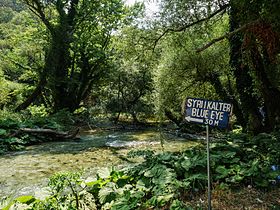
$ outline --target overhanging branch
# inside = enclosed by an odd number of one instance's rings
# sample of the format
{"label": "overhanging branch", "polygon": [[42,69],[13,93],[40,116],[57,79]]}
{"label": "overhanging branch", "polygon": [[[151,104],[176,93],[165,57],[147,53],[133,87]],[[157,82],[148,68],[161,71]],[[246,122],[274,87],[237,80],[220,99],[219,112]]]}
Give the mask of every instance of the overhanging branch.
{"label": "overhanging branch", "polygon": [[186,30],[186,29],[191,27],[202,22],[209,20],[218,14],[224,12],[229,6],[229,4],[225,4],[221,6],[220,7],[219,9],[208,16],[204,18],[200,19],[196,21],[183,26],[179,28],[169,28],[167,29],[155,40],[153,49],[155,49],[155,48],[157,44],[160,40],[162,38],[168,33],[171,32],[181,32]]}
{"label": "overhanging branch", "polygon": [[215,38],[203,46],[197,49],[196,52],[199,53],[203,51],[211,46],[216,43],[225,39],[227,39],[231,38],[231,37],[239,32],[243,31],[247,29],[258,22],[260,21],[258,20],[256,20],[256,21],[248,23],[235,30],[231,32],[229,32],[219,37]]}

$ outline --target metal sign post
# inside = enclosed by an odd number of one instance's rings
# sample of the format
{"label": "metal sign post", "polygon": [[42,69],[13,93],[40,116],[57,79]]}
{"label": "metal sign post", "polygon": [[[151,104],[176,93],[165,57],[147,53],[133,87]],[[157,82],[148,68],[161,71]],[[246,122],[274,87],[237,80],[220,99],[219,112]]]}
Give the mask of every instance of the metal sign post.
{"label": "metal sign post", "polygon": [[209,210],[213,209],[211,207],[211,182],[210,167],[210,149],[209,134],[209,127],[210,126],[206,125],[206,133],[207,149],[207,168],[208,184],[208,210]]}
{"label": "metal sign post", "polygon": [[230,116],[231,116],[233,105],[222,101],[215,101],[203,99],[195,98],[187,98],[186,103],[186,115],[185,120],[188,122],[192,122],[206,125],[206,130],[207,152],[207,164],[208,186],[208,210],[212,210],[211,203],[211,184],[210,163],[210,153],[209,130],[209,126],[217,127],[222,128],[227,128]]}

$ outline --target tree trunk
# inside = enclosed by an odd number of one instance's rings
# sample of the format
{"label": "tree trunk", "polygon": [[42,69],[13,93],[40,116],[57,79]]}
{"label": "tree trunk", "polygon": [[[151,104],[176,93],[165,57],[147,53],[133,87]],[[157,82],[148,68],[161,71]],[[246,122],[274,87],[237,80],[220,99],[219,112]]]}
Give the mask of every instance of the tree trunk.
{"label": "tree trunk", "polygon": [[50,71],[50,80],[49,85],[52,92],[54,103],[54,112],[58,111],[62,109],[70,109],[72,105],[73,101],[74,93],[69,94],[69,84],[70,82],[68,76],[68,70],[70,67],[70,59],[71,61],[70,52],[70,43],[71,37],[69,37],[69,31],[67,31],[68,25],[62,26],[57,27],[55,31],[55,35],[53,35],[52,40],[53,38],[52,45],[48,54],[48,57],[46,61],[46,65]]}
{"label": "tree trunk", "polygon": [[45,76],[43,76],[32,93],[28,98],[15,109],[15,111],[20,111],[25,109],[34,102],[41,93],[41,92],[45,86],[46,84],[46,80]]}
{"label": "tree trunk", "polygon": [[266,110],[266,116],[265,125],[268,132],[271,132],[279,122],[280,112],[280,108],[279,104],[280,100],[280,91],[275,87],[273,85],[270,81],[267,74],[266,70],[266,66],[269,67],[273,65],[270,63],[265,47],[262,54],[261,56],[261,54],[256,44],[256,42],[251,49],[251,57],[257,78],[260,84],[260,90],[263,97],[265,110]]}
{"label": "tree trunk", "polygon": [[[261,132],[265,129],[262,124],[262,117],[258,109],[260,105],[258,100],[253,94],[253,80],[250,75],[250,71],[249,66],[242,61],[242,33],[238,33],[234,35],[229,39],[230,47],[230,62],[234,75],[236,79],[236,87],[239,94],[240,102],[243,113],[244,118],[247,122],[247,129],[253,133],[257,133]],[[240,26],[238,18],[238,10],[232,5],[229,13],[230,17],[230,31],[233,31],[239,28]]]}
{"label": "tree trunk", "polygon": [[232,94],[232,92],[230,96],[230,94],[222,84],[220,80],[218,75],[214,73],[211,73],[208,80],[212,84],[215,89],[216,92],[220,97],[233,105],[233,113],[234,113],[236,117],[238,122],[242,127],[246,127],[247,122],[246,121],[242,112],[242,110],[238,101]]}
{"label": "tree trunk", "polygon": [[170,120],[175,123],[178,127],[181,127],[182,120],[177,118],[170,110],[166,109],[164,111],[165,116]]}

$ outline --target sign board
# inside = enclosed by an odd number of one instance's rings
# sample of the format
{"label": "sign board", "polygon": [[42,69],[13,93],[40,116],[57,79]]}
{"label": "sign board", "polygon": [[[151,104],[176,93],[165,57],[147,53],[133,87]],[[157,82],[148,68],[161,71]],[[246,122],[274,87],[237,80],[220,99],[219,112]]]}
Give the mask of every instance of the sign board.
{"label": "sign board", "polygon": [[185,119],[189,122],[193,122],[207,125],[212,126],[216,126],[220,128],[226,128],[228,125],[229,118],[232,112],[232,104],[223,102],[221,101],[213,101],[204,99],[192,98],[187,98],[186,105],[186,115]]}

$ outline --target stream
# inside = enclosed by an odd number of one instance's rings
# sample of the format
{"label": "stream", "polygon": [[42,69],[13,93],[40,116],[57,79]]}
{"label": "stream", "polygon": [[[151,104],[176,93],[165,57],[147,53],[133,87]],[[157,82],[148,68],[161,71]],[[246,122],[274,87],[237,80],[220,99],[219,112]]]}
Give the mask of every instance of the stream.
{"label": "stream", "polygon": [[79,171],[83,170],[85,174],[89,176],[95,174],[97,170],[107,167],[117,166],[121,167],[128,164],[123,157],[130,151],[140,149],[158,151],[162,151],[162,145],[160,139],[164,139],[163,147],[165,151],[182,151],[187,148],[198,144],[198,142],[178,137],[172,135],[164,134],[154,130],[128,131],[103,131],[89,130],[81,132],[79,140],[48,142],[27,147],[24,151],[15,152],[0,156],[0,197],[6,196],[35,195],[47,186],[48,178],[55,173],[60,172],[73,171]]}

